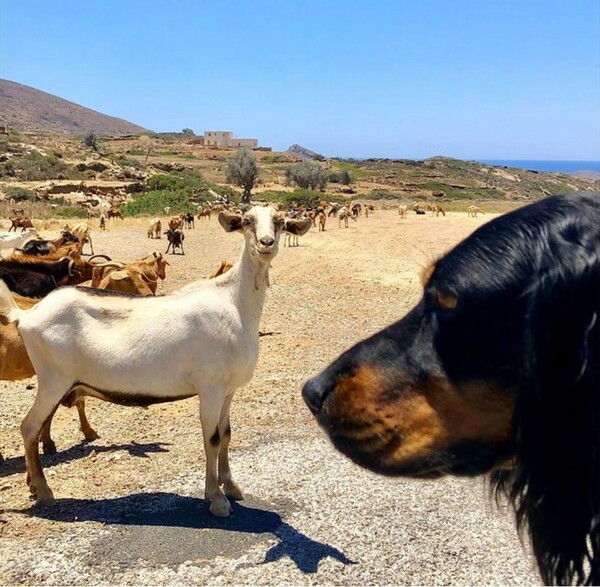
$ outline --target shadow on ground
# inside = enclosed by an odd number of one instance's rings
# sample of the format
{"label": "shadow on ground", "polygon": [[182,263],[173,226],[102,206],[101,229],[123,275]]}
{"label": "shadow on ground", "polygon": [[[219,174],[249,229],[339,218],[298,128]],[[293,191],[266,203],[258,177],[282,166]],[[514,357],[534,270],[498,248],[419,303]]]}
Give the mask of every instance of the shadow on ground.
{"label": "shadow on ground", "polygon": [[[53,455],[41,455],[43,469],[59,464],[88,457],[93,451],[97,454],[108,452],[127,451],[131,456],[138,457],[148,457],[149,453],[168,452],[167,446],[171,443],[139,443],[133,442],[125,444],[111,444],[107,445],[89,444],[84,440],[81,444],[75,445],[66,450],[62,450]],[[6,458],[0,465],[0,478],[7,477],[11,475],[25,472],[25,463],[24,456]]]}
{"label": "shadow on ground", "polygon": [[[206,564],[218,556],[239,558],[250,546],[268,541],[277,543],[269,547],[262,563],[271,563],[288,556],[302,573],[316,573],[323,558],[331,557],[345,565],[355,564],[336,548],[309,538],[284,521],[280,515],[266,508],[270,506],[248,496],[244,504],[234,503],[232,516],[225,518],[216,518],[209,513],[207,500],[166,493],[150,493],[103,500],[63,499],[56,506],[47,508],[30,508],[28,514],[61,522],[80,522],[93,521],[105,524],[110,533],[95,540],[89,561],[107,560],[128,567],[136,564],[177,566],[187,561],[197,564]],[[291,502],[277,507],[285,514],[295,507]]]}

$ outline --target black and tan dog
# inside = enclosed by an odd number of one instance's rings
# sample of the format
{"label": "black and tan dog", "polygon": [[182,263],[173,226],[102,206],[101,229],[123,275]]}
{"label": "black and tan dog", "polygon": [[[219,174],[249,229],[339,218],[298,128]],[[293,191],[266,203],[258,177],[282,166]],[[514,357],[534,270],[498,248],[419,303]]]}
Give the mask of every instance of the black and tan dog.
{"label": "black and tan dog", "polygon": [[544,582],[600,584],[600,194],[589,193],[550,197],[505,215],[481,227],[426,271],[422,301],[403,319],[348,350],[303,388],[304,399],[336,447],[360,465],[382,474],[425,478],[489,473],[497,492],[506,494],[514,505],[518,526],[528,529]]}

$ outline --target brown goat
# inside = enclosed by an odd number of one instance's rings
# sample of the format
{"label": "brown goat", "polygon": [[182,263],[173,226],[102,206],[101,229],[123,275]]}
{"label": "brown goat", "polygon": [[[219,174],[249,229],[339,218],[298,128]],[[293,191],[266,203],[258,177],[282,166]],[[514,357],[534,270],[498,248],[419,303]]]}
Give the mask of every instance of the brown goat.
{"label": "brown goat", "polygon": [[327,217],[324,211],[320,211],[318,215],[319,228],[317,229],[320,231],[325,231],[326,219]]}
{"label": "brown goat", "polygon": [[[18,381],[35,376],[35,372],[28,355],[24,344],[15,324],[4,324],[0,322],[0,380]],[[81,399],[75,403],[79,416],[81,430],[88,441],[98,438],[98,434],[90,425],[85,413],[85,402]],[[50,435],[50,428],[51,422],[49,421],[41,432],[40,440],[43,445],[44,454],[52,454],[56,452],[56,446]],[[26,309],[33,307],[39,300],[20,296],[13,294],[14,299],[19,307]],[[4,459],[0,452],[0,462]]]}
{"label": "brown goat", "polygon": [[100,264],[93,269],[91,287],[147,296],[156,295],[158,279],[164,280],[166,276],[166,266],[170,264],[164,259],[161,253],[155,253],[137,262],[123,263],[114,261]]}
{"label": "brown goat", "polygon": [[106,216],[109,219],[115,218],[119,218],[123,220],[123,217],[121,211],[117,209],[112,208],[107,211]]}
{"label": "brown goat", "polygon": [[208,279],[212,279],[221,275],[228,271],[232,268],[233,264],[228,261],[224,260],[208,274],[206,278]]}
{"label": "brown goat", "polygon": [[33,228],[32,222],[29,218],[22,216],[18,216],[15,218],[11,218],[11,226],[8,231],[9,232],[14,229],[15,233],[17,228],[21,228],[23,233],[26,228]]}
{"label": "brown goat", "polygon": [[179,217],[173,217],[169,220],[168,225],[171,230],[175,230],[181,228],[183,224],[183,220]]}

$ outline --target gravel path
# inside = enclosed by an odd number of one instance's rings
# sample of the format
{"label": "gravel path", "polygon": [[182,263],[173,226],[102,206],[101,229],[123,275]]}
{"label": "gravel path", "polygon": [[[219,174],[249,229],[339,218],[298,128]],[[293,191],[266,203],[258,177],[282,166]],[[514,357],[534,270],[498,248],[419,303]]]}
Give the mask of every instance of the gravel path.
{"label": "gravel path", "polygon": [[[429,482],[382,478],[358,468],[331,447],[303,404],[299,391],[303,382],[349,346],[402,316],[420,297],[419,273],[430,261],[487,220],[456,213],[440,218],[411,216],[403,221],[392,211],[380,211],[343,229],[331,220],[324,234],[311,229],[296,248],[282,248],[273,266],[261,330],[271,335],[262,338],[258,367],[251,383],[236,394],[232,409],[232,468],[247,497],[227,520],[212,518],[202,497],[204,460],[196,399],[142,409],[126,408],[89,400],[88,416],[102,437],[90,444],[82,443],[74,410],[59,409],[52,430],[60,453],[43,459],[48,480],[59,502],[54,508],[29,508],[18,424],[33,401],[34,390],[25,390],[30,381],[0,384],[0,448],[7,460],[0,467],[0,584],[254,584],[258,585],[507,584],[540,584],[533,563],[515,532],[512,514],[494,506],[483,479],[447,479]],[[163,294],[206,274],[222,259],[236,260],[242,244],[239,235],[225,234],[214,219],[196,222],[196,229],[186,231],[186,256],[169,256],[168,279],[160,286]],[[94,234],[95,249],[121,259],[134,259],[165,248],[167,243],[145,239],[146,220],[113,223],[107,232]]]}

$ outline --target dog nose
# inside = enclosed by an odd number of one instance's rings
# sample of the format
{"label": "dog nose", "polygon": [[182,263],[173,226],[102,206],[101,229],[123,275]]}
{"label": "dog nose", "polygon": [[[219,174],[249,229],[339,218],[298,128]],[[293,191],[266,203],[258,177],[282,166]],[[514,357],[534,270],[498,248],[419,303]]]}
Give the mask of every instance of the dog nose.
{"label": "dog nose", "polygon": [[265,247],[269,247],[273,246],[275,241],[273,237],[269,236],[265,236],[260,239],[260,243]]}
{"label": "dog nose", "polygon": [[302,396],[313,414],[317,414],[320,410],[327,394],[326,394],[325,390],[318,381],[318,378],[315,377],[306,382],[302,390]]}

